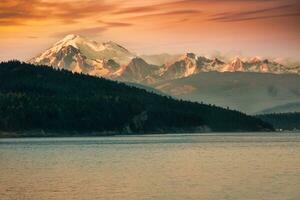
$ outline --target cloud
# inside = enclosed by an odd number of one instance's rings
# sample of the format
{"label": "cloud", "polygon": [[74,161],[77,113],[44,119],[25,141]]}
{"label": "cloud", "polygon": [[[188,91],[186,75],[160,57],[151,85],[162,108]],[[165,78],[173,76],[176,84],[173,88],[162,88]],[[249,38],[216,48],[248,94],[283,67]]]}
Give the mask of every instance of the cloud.
{"label": "cloud", "polygon": [[[30,24],[41,21],[43,24],[47,24],[50,20],[63,24],[80,23],[86,18],[97,18],[116,17],[116,19],[128,15],[134,15],[133,18],[137,18],[140,16],[148,18],[188,15],[195,15],[203,12],[207,12],[207,10],[200,11],[203,5],[224,5],[231,2],[236,3],[248,3],[253,4],[273,2],[284,2],[283,0],[268,0],[264,1],[256,0],[176,0],[159,3],[146,4],[145,2],[132,2],[112,0],[108,1],[100,0],[62,0],[58,1],[42,0],[0,0],[0,26],[23,25]],[[229,13],[229,14],[218,16],[212,16],[210,20],[219,21],[233,21],[240,18],[241,20],[252,19],[255,13]],[[128,21],[117,24],[110,24],[111,27],[131,26]],[[287,0],[286,2],[297,1],[295,0]],[[276,15],[281,17],[282,14]]]}
{"label": "cloud", "polygon": [[156,12],[160,12],[164,13],[168,12],[172,13],[176,10],[186,10],[190,9],[199,10],[200,6],[206,4],[215,4],[224,5],[229,2],[240,3],[262,3],[262,4],[270,2],[292,2],[292,0],[267,0],[263,1],[259,0],[175,0],[162,3],[146,5],[144,2],[137,2],[133,4],[127,4],[127,1],[120,1],[112,0],[108,1],[100,0],[67,0],[54,1],[46,0],[0,0],[0,25],[7,25],[9,21],[13,24],[24,24],[30,20],[57,20],[63,23],[74,23],[81,19],[101,14],[102,15],[108,15],[112,16],[116,15],[133,14],[142,14],[144,15]]}
{"label": "cloud", "polygon": [[190,13],[200,12],[198,6],[202,3],[195,0],[175,0],[171,1],[148,5],[132,7],[125,7],[121,5],[118,10],[113,13],[113,14],[118,15],[131,14],[136,15],[149,16],[154,15],[152,16],[159,15],[174,15],[179,14],[177,15],[184,14],[188,14],[188,11],[192,11]]}
{"label": "cloud", "polygon": [[110,22],[112,21],[106,22],[102,20],[98,20],[99,23],[103,25],[107,28],[122,27],[127,27],[135,25],[131,23],[121,22]]}
{"label": "cloud", "polygon": [[24,25],[23,21],[22,23],[21,20],[11,19],[1,19],[0,17],[0,26],[15,26]]}
{"label": "cloud", "polygon": [[300,12],[296,13],[292,13],[282,14],[272,15],[252,17],[246,17],[235,19],[234,18],[230,19],[231,18],[226,19],[226,18],[222,20],[218,20],[224,22],[236,22],[252,20],[268,19],[272,18],[289,17],[296,16],[300,16]]}
{"label": "cloud", "polygon": [[76,0],[72,1],[68,1],[52,2],[40,0],[1,0],[0,5],[0,25],[7,25],[7,21],[17,25],[21,20],[23,25],[30,20],[57,20],[63,23],[70,23],[75,22],[80,19],[92,16],[96,14],[102,13],[106,13],[117,8],[117,5],[113,4],[108,4],[103,1],[92,0],[82,1]]}
{"label": "cloud", "polygon": [[194,17],[200,14],[202,14],[202,11],[191,9],[187,10],[178,10],[165,12],[161,12],[148,14],[139,15],[126,18],[126,20],[130,20],[141,21],[150,20],[156,23],[165,22],[169,20],[173,20],[174,23],[182,23],[182,20],[187,19],[187,17],[193,18]]}
{"label": "cloud", "polygon": [[132,25],[134,24],[122,22],[115,22],[111,21],[107,22],[107,21],[98,20],[97,22],[101,25],[99,26],[95,26],[86,28],[82,28],[65,31],[56,33],[51,36],[56,37],[63,37],[66,35],[70,34],[74,34],[86,36],[96,36],[102,33],[103,32],[108,30],[112,28],[133,26]]}
{"label": "cloud", "polygon": [[299,16],[300,14],[300,3],[295,3],[297,4],[292,4],[275,6],[261,9],[252,10],[248,11],[248,10],[243,11],[231,12],[218,13],[213,15],[208,19],[209,21],[226,22],[235,22],[251,20],[255,20],[266,19],[284,17]]}
{"label": "cloud", "polygon": [[131,14],[144,13],[151,12],[159,10],[158,6],[154,5],[156,6],[140,6],[136,7],[122,8],[114,12],[114,14]]}
{"label": "cloud", "polygon": [[183,15],[198,14],[202,12],[198,10],[175,10],[177,11],[163,12],[151,14],[141,16],[139,16],[143,18],[156,17],[165,17],[170,16]]}

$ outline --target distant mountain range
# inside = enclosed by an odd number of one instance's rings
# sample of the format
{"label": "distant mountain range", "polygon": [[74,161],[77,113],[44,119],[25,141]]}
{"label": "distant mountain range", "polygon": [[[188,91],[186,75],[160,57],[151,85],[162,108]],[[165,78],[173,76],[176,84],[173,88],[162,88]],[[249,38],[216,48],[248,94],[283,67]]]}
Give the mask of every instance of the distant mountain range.
{"label": "distant mountain range", "polygon": [[209,58],[191,53],[186,53],[182,55],[161,54],[153,55],[138,55],[130,51],[118,44],[110,41],[110,42],[99,43],[77,35],[68,35],[41,54],[29,60],[29,62],[38,65],[46,65],[86,74],[120,81],[130,83],[149,86],[161,91],[164,94],[183,99],[209,103],[238,110],[251,114],[270,112],[274,106],[275,111],[286,112],[297,111],[295,106],[288,106],[292,103],[299,102],[300,96],[300,66],[296,65],[284,65],[274,60],[264,59],[257,57],[247,58],[247,59],[236,57],[225,61],[218,58]]}
{"label": "distant mountain range", "polygon": [[296,74],[281,74],[259,73],[250,73],[238,72],[232,73],[226,72],[222,73],[218,72],[204,72],[183,78],[165,81],[152,85],[157,89],[165,93],[181,99],[209,103],[242,111],[251,114],[262,113],[268,113],[271,111],[289,112],[296,111],[297,105],[299,110],[299,104],[291,104],[300,100],[300,76]]}
{"label": "distant mountain range", "polygon": [[285,104],[272,107],[265,109],[259,112],[258,114],[267,114],[278,113],[282,113],[299,112],[300,114],[300,101],[298,102],[294,102]]}
{"label": "distant mountain range", "polygon": [[126,81],[150,84],[161,81],[170,80],[189,76],[203,72],[217,71],[218,72],[255,72],[266,73],[285,74],[287,73],[300,74],[300,66],[285,66],[274,61],[257,57],[246,60],[237,57],[228,62],[223,61],[217,58],[211,59],[191,53],[187,53],[182,55],[171,55],[167,54],[153,55],[145,55],[139,56],[116,43],[112,42],[99,43],[77,35],[68,35],[41,54],[29,60],[29,63],[49,65],[70,70],[74,72],[80,72],[91,75]]}

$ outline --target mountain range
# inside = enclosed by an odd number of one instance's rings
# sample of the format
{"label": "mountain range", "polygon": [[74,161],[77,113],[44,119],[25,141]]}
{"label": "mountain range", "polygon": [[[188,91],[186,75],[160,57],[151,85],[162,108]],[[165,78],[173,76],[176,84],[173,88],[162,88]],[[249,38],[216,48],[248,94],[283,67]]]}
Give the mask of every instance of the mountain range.
{"label": "mountain range", "polygon": [[217,71],[218,72],[252,72],[282,74],[300,74],[300,66],[285,66],[274,61],[257,57],[251,58],[246,60],[236,57],[227,62],[216,58],[211,59],[203,56],[199,56],[194,53],[186,53],[182,55],[171,55],[167,54],[155,55],[143,55],[139,56],[116,43],[111,41],[102,43],[98,43],[78,35],[71,34],[56,43],[46,51],[35,57],[29,60],[30,63],[48,65],[77,72],[119,80],[133,82],[148,84],[152,84],[156,82],[181,78],[186,77],[203,72]]}
{"label": "mountain range", "polygon": [[294,63],[293,65],[282,64],[276,61],[279,59],[263,59],[259,57],[244,58],[236,57],[224,60],[219,58],[211,58],[191,53],[185,53],[181,55],[162,54],[150,55],[139,55],[112,41],[99,43],[78,35],[71,34],[56,43],[48,49],[37,56],[32,58],[27,62],[37,65],[44,65],[99,77],[115,80],[140,86],[144,85],[148,91],[159,91],[166,95],[170,95],[176,98],[214,104],[223,107],[227,107],[251,114],[275,112],[285,112],[298,111],[298,107],[290,105],[300,102],[300,65]]}

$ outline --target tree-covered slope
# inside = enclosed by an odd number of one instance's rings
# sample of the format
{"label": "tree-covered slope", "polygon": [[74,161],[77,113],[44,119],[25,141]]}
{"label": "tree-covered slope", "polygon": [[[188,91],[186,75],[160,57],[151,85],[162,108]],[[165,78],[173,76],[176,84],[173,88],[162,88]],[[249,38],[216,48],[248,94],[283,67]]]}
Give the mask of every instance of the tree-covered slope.
{"label": "tree-covered slope", "polygon": [[300,112],[297,112],[293,113],[280,113],[268,114],[258,115],[259,118],[273,125],[275,129],[290,130],[300,130]]}
{"label": "tree-covered slope", "polygon": [[26,131],[31,130],[58,131],[75,131],[88,134],[93,131],[99,132],[132,133],[145,133],[171,131],[194,131],[204,128],[214,131],[253,131],[272,130],[272,127],[259,119],[234,111],[227,110],[222,108],[184,101],[180,101],[150,93],[138,88],[128,86],[124,84],[81,74],[77,74],[64,70],[58,70],[44,66],[35,66],[15,61],[0,63],[0,130],[5,131]]}

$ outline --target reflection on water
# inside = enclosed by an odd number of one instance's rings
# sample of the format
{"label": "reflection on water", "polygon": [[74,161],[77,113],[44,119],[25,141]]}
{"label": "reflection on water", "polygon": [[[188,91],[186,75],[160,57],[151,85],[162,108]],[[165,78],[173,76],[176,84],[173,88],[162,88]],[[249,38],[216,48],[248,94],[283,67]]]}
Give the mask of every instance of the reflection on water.
{"label": "reflection on water", "polygon": [[15,139],[0,139],[0,200],[18,199],[27,200],[69,199],[88,200],[98,199],[113,200],[120,199],[124,200],[159,199],[196,199],[226,199],[230,200],[237,199],[248,200],[259,199],[282,200],[286,199],[293,200],[300,200],[300,134],[262,134],[182,135],[169,135],[87,138]]}

